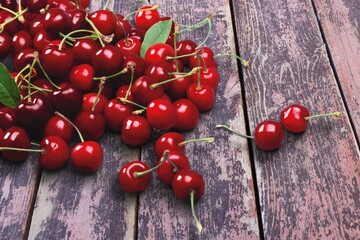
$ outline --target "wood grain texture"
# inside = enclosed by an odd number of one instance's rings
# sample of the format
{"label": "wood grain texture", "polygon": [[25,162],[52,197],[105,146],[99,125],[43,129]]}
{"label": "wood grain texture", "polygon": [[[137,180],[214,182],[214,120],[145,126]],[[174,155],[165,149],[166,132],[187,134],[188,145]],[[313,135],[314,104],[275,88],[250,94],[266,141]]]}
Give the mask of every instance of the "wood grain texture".
{"label": "wood grain texture", "polygon": [[296,135],[285,133],[283,146],[279,150],[272,152],[261,152],[253,146],[261,208],[262,222],[266,239],[357,239],[359,235],[360,204],[359,197],[360,170],[359,161],[359,147],[356,143],[342,99],[329,62],[311,2],[298,0],[289,1],[281,0],[274,1],[243,0],[233,2],[236,19],[237,37],[240,44],[240,52],[249,57],[251,69],[244,72],[244,77],[250,129],[254,129],[259,122],[266,119],[278,119],[282,109],[290,103],[301,103],[307,106],[313,114],[325,112],[340,111],[344,114],[336,121],[328,118],[312,121],[304,134]]}
{"label": "wood grain texture", "polygon": [[[245,133],[245,124],[242,106],[242,99],[236,60],[231,58],[224,58],[219,61],[219,71],[221,76],[220,85],[217,91],[216,103],[211,111],[202,114],[198,126],[193,131],[184,133],[186,139],[216,136],[216,141],[212,144],[197,143],[186,146],[186,154],[190,160],[192,168],[202,174],[205,180],[206,188],[203,198],[195,204],[196,211],[204,228],[202,234],[198,235],[191,213],[189,202],[183,202],[176,198],[170,187],[165,186],[155,177],[148,189],[140,195],[138,214],[138,239],[259,239],[259,233],[256,207],[247,141],[238,137],[229,136],[227,132],[214,129],[216,124],[227,123]],[[160,10],[163,15],[171,16],[179,23],[188,25],[193,24],[207,17],[210,11],[214,14],[212,35],[206,45],[211,47],[215,53],[235,53],[235,50],[229,3],[228,1],[215,1],[156,1],[151,4],[158,3],[162,6]],[[182,38],[188,38],[200,43],[205,37],[208,29],[204,27],[185,34]],[[153,152],[153,144],[149,143],[142,152],[142,160],[153,166],[156,162]]]}
{"label": "wood grain texture", "polygon": [[358,137],[360,136],[360,51],[360,2],[356,0],[334,0],[318,1],[314,1],[322,28],[335,66],[337,75],[341,84],[341,88],[343,91],[347,105],[349,110],[349,114],[352,120]]}

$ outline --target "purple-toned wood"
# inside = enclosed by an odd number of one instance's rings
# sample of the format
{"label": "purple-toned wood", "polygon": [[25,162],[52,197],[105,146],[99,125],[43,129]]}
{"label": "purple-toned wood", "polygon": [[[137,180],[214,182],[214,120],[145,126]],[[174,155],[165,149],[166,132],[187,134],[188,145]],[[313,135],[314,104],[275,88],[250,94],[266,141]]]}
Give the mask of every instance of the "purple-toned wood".
{"label": "purple-toned wood", "polygon": [[360,137],[360,52],[360,28],[359,24],[360,20],[360,2],[356,0],[329,0],[321,1],[315,0],[314,2],[325,37],[330,50],[330,52],[341,86],[349,111],[352,120],[358,137]]}
{"label": "purple-toned wood", "polygon": [[[185,139],[190,139],[214,136],[217,137],[215,143],[194,143],[186,146],[186,154],[190,160],[192,168],[202,174],[205,180],[206,188],[203,198],[195,204],[195,210],[204,228],[201,234],[198,234],[191,214],[190,203],[181,201],[174,195],[171,188],[166,186],[155,177],[147,190],[140,195],[138,214],[138,239],[259,239],[259,232],[253,184],[247,140],[234,136],[223,130],[215,130],[216,124],[229,124],[240,131],[245,132],[245,124],[242,106],[242,99],[236,58],[225,57],[218,59],[219,71],[221,78],[214,107],[210,111],[201,114],[199,125],[193,131],[184,133]],[[206,43],[216,53],[235,53],[235,47],[229,2],[217,0],[215,1],[155,1],[161,5],[160,12],[164,15],[172,16],[177,23],[188,25],[194,24],[206,18],[209,13],[213,13],[212,30],[210,38]],[[195,40],[198,44],[203,41],[209,28],[205,26],[180,35],[181,39],[187,38]],[[150,142],[144,149],[142,153],[142,160],[153,166],[156,162],[153,152],[153,146]]]}
{"label": "purple-toned wood", "polygon": [[306,105],[312,114],[336,111],[342,112],[342,117],[335,121],[329,118],[311,121],[305,133],[296,135],[285,132],[283,147],[273,152],[260,152],[253,144],[253,149],[261,209],[262,222],[265,239],[356,239],[359,235],[360,204],[359,197],[359,164],[360,154],[349,121],[325,48],[311,1],[269,1],[243,0],[234,2],[235,22],[240,51],[249,58],[250,69],[244,73],[247,110],[252,132],[258,122],[268,119],[279,119],[279,114],[284,107],[293,103],[300,103]]}

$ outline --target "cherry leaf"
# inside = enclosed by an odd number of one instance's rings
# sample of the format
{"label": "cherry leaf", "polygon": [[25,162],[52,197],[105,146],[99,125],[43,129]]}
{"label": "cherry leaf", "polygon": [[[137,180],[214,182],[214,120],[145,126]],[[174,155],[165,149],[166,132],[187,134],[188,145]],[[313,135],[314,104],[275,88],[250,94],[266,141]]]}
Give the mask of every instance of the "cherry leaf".
{"label": "cherry leaf", "polygon": [[145,35],[140,51],[140,55],[144,60],[145,58],[145,54],[149,47],[156,43],[165,43],[170,33],[172,25],[172,21],[171,19],[169,20],[161,21],[155,24],[149,28]]}
{"label": "cherry leaf", "polygon": [[15,81],[14,80],[10,75],[9,71],[7,69],[4,65],[0,63],[0,102],[6,106],[13,108],[16,108],[17,104],[21,101],[20,92]]}

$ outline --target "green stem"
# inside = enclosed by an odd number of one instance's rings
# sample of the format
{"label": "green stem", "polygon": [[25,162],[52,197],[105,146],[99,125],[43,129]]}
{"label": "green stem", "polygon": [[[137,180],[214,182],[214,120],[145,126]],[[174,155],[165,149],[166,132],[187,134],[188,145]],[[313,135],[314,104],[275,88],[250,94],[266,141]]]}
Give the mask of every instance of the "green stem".
{"label": "green stem", "polygon": [[233,129],[226,125],[216,125],[215,129],[216,128],[223,128],[237,135],[242,137],[247,138],[253,139],[255,137],[253,136],[252,136],[240,133],[234,130]]}
{"label": "green stem", "polygon": [[188,54],[181,55],[177,56],[176,54],[176,50],[175,52],[175,56],[174,57],[168,56],[166,56],[166,60],[171,60],[181,58],[193,56],[198,54],[198,52],[196,51],[192,53]]}
{"label": "green stem", "polygon": [[72,125],[78,134],[79,137],[81,142],[84,142],[84,139],[80,131],[76,126],[76,125],[71,122],[68,118],[59,112],[55,111],[54,114],[55,114],[62,118]]}
{"label": "green stem", "polygon": [[129,103],[138,107],[142,109],[146,109],[146,107],[139,104],[130,100],[128,100],[124,98],[118,98],[120,101],[124,103],[124,104]]}
{"label": "green stem", "polygon": [[131,90],[134,78],[134,70],[135,72],[134,66],[131,65],[130,67],[131,73],[131,77],[128,89],[127,90],[125,97],[125,100],[126,102],[130,93],[130,89]]}
{"label": "green stem", "polygon": [[124,69],[119,72],[112,75],[99,77],[94,77],[93,80],[102,80],[103,78],[107,79],[112,78],[125,73],[128,72],[128,68],[126,66]]}
{"label": "green stem", "polygon": [[42,149],[27,149],[21,148],[5,147],[0,147],[0,151],[7,150],[19,151],[28,152],[39,152],[41,153],[45,151]]}
{"label": "green stem", "polygon": [[340,117],[341,113],[339,112],[331,112],[333,113],[321,114],[311,116],[305,117],[305,120],[309,120],[314,118],[327,117],[329,116],[337,118]]}
{"label": "green stem", "polygon": [[247,68],[249,67],[249,63],[246,60],[239,56],[234,54],[218,54],[213,57],[216,58],[217,58],[225,56],[229,56],[236,57],[246,69]]}
{"label": "green stem", "polygon": [[98,29],[94,24],[88,17],[87,15],[85,18],[86,20],[93,29],[97,36],[99,40],[102,47],[106,46],[105,45]]}
{"label": "green stem", "polygon": [[208,30],[207,35],[203,41],[197,46],[197,49],[201,48],[206,42],[209,38],[211,33],[212,25],[211,20],[208,21],[208,25],[209,29]]}
{"label": "green stem", "polygon": [[180,34],[186,31],[196,28],[201,27],[208,23],[209,22],[211,22],[212,16],[213,18],[212,13],[210,13],[205,19],[200,22],[190,26],[188,26],[185,28],[179,31],[178,34]]}
{"label": "green stem", "polygon": [[13,11],[10,9],[3,7],[0,3],[0,9],[8,12],[14,15],[17,15],[18,13],[14,11]]}
{"label": "green stem", "polygon": [[20,18],[24,13],[28,11],[27,7],[26,10],[25,8],[22,12],[20,9],[19,13],[18,13],[12,18],[8,20],[1,24],[0,25],[0,32],[2,32],[7,24],[8,24]]}
{"label": "green stem", "polygon": [[191,190],[190,195],[190,199],[192,215],[195,221],[198,232],[201,233],[202,229],[202,226],[196,215],[195,210],[194,204],[195,200],[194,197],[195,199],[195,190]]}
{"label": "green stem", "polygon": [[198,142],[204,142],[211,143],[215,141],[215,138],[213,137],[209,137],[207,138],[193,139],[184,141],[178,144],[178,146],[182,146],[189,143]]}
{"label": "green stem", "polygon": [[162,85],[179,79],[193,75],[198,72],[199,72],[199,67],[196,67],[194,68],[188,73],[178,77],[173,78],[157,83],[150,85],[150,88],[153,89]]}
{"label": "green stem", "polygon": [[[63,45],[68,38],[70,38],[71,35],[78,33],[86,32],[87,33],[93,33],[91,34],[95,33],[94,31],[83,29],[78,29],[80,30],[76,30],[69,33],[64,36],[59,45],[58,49],[61,50]],[[87,37],[88,39],[88,36]]]}
{"label": "green stem", "polygon": [[168,150],[165,150],[164,152],[160,163],[154,167],[145,171],[139,172],[135,172],[134,175],[137,179],[138,178],[142,176],[150,173],[154,171],[160,167],[161,166],[162,166],[165,161],[169,160]]}
{"label": "green stem", "polygon": [[62,88],[60,87],[53,82],[52,82],[50,78],[43,67],[39,59],[37,58],[36,60],[38,64],[39,67],[43,73],[45,77],[49,82],[55,89],[59,90]]}
{"label": "green stem", "polygon": [[95,100],[91,109],[92,113],[94,111],[97,104],[99,100],[101,94],[104,87],[104,86],[106,79],[107,78],[104,78],[100,80],[98,92]]}

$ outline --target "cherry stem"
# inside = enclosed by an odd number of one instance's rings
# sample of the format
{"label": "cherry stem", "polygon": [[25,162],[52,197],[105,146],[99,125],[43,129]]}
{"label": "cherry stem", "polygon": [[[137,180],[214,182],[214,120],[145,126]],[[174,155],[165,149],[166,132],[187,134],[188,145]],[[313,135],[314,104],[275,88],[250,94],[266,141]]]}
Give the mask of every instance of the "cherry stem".
{"label": "cherry stem", "polygon": [[139,115],[146,111],[146,107],[145,109],[136,110],[131,113],[134,115]]}
{"label": "cherry stem", "polygon": [[146,107],[139,104],[130,100],[127,100],[127,99],[120,97],[122,98],[118,98],[120,101],[124,103],[124,104],[129,103],[143,109],[146,109]]}
{"label": "cherry stem", "polygon": [[125,101],[126,101],[130,93],[131,88],[133,83],[134,77],[134,73],[135,69],[133,65],[130,65],[131,75],[131,77],[128,89],[127,90],[125,96]]}
{"label": "cherry stem", "polygon": [[223,128],[237,135],[242,137],[247,138],[253,139],[254,137],[254,136],[243,134],[236,131],[229,127],[230,126],[224,125],[216,125],[215,129],[216,128]]}
{"label": "cherry stem", "polygon": [[51,80],[50,78],[43,67],[38,57],[37,56],[36,61],[39,67],[43,73],[45,77],[49,82],[52,86],[58,90],[62,89],[52,81]]}
{"label": "cherry stem", "polygon": [[158,83],[152,84],[150,86],[151,89],[153,89],[162,85],[179,79],[190,76],[195,74],[200,71],[199,70],[200,68],[198,67],[194,67],[196,68],[193,68],[190,72],[178,77],[172,78]]}
{"label": "cherry stem", "polygon": [[195,221],[198,232],[201,233],[203,227],[202,226],[196,215],[195,210],[194,204],[195,200],[194,197],[195,199],[195,190],[191,190],[190,195],[190,200],[192,215]]}
{"label": "cherry stem", "polygon": [[[177,37],[179,29],[179,27],[176,23],[175,25],[174,32],[173,34],[174,38],[173,47],[175,51],[174,52],[174,57],[177,58],[177,50],[176,52],[177,46]],[[175,61],[175,68],[178,73],[179,70],[179,66],[178,61]]]}
{"label": "cherry stem", "polygon": [[210,20],[207,21],[208,25],[208,29],[209,27],[207,34],[207,35],[203,41],[197,46],[197,49],[201,48],[206,42],[209,38],[211,33],[212,25],[211,21],[212,17],[212,14],[209,15],[211,16],[207,18]]}
{"label": "cherry stem", "polygon": [[127,46],[129,45],[128,38],[128,37],[125,30],[123,26],[120,22],[117,15],[116,14],[113,9],[108,10],[112,13],[115,18],[116,22],[119,26],[123,32],[124,34],[125,41],[125,45]]}
{"label": "cherry stem", "polygon": [[[15,77],[16,78],[14,78],[16,83],[18,83],[18,79],[22,74],[24,72],[28,69],[30,68],[30,64],[28,64],[20,71],[19,72]],[[20,83],[21,85],[21,80]]]}
{"label": "cherry stem", "polygon": [[204,142],[211,143],[215,141],[215,138],[213,137],[208,137],[208,138],[192,139],[184,141],[178,144],[178,146],[182,146],[189,143],[198,142]]}
{"label": "cherry stem", "polygon": [[207,17],[203,20],[202,21],[190,26],[185,26],[185,28],[179,31],[178,34],[180,34],[186,31],[196,28],[201,27],[208,23],[209,22],[211,22],[213,16],[211,12]]}
{"label": "cherry stem", "polygon": [[215,58],[219,58],[225,56],[229,56],[236,57],[241,63],[246,69],[247,67],[248,69],[249,65],[248,61],[247,61],[241,57],[235,54],[218,54],[213,57]]}
{"label": "cherry stem", "polygon": [[98,37],[99,40],[102,47],[106,46],[105,45],[102,38],[101,34],[98,29],[94,24],[88,17],[87,15],[85,18],[87,22],[88,22],[95,32]]}
{"label": "cherry stem", "polygon": [[[175,56],[174,57],[168,56],[166,56],[166,60],[171,60],[181,58],[193,56],[198,54],[198,51],[195,51],[195,52],[188,54],[181,55],[177,56],[175,53]],[[176,53],[176,51],[174,52]]]}
{"label": "cherry stem", "polygon": [[40,146],[40,144],[33,142],[31,142],[31,145],[36,146]]}
{"label": "cherry stem", "polygon": [[341,113],[339,112],[331,112],[333,113],[322,114],[314,115],[306,117],[305,116],[305,120],[310,120],[314,118],[327,117],[329,116],[337,118],[340,117]]}
{"label": "cherry stem", "polygon": [[97,105],[101,94],[104,87],[105,81],[106,83],[106,78],[104,77],[100,80],[98,92],[95,100],[91,109],[92,113],[95,109],[96,105]]}
{"label": "cherry stem", "polygon": [[55,111],[54,114],[55,114],[62,118],[72,125],[78,134],[79,137],[81,142],[84,142],[84,139],[80,131],[75,124],[74,124],[65,116],[59,112],[57,111]]}
{"label": "cherry stem", "polygon": [[106,9],[108,5],[110,0],[107,0],[107,1],[104,6],[103,9]]}
{"label": "cherry stem", "polygon": [[63,45],[68,38],[70,38],[71,35],[78,33],[86,32],[87,33],[92,33],[92,34],[96,32],[94,31],[83,29],[78,29],[80,30],[75,30],[65,35],[64,36],[59,45],[58,49],[61,50],[63,46]]}
{"label": "cherry stem", "polygon": [[1,9],[13,14],[13,15],[17,15],[18,13],[14,11],[13,11],[10,9],[3,7],[0,3],[0,9]]}
{"label": "cherry stem", "polygon": [[139,9],[135,11],[131,12],[124,17],[124,20],[127,20],[130,16],[142,11],[155,10],[161,7],[160,6],[159,4],[156,5],[148,8],[140,9]]}
{"label": "cherry stem", "polygon": [[168,153],[170,152],[167,150],[165,150],[163,154],[162,158],[159,164],[152,168],[145,171],[139,172],[135,172],[134,175],[137,179],[138,178],[145,175],[150,173],[154,171],[160,167],[161,166],[162,166],[165,161],[170,161]]}
{"label": "cherry stem", "polygon": [[21,148],[5,147],[0,147],[0,151],[5,150],[12,150],[16,151],[31,152],[39,152],[41,153],[45,151],[42,149],[27,149]]}
{"label": "cherry stem", "polygon": [[128,68],[126,66],[124,69],[119,72],[112,75],[99,77],[94,77],[93,80],[102,80],[103,78],[107,79],[112,78],[125,73],[128,72]]}
{"label": "cherry stem", "polygon": [[14,17],[8,20],[1,24],[0,25],[0,32],[2,32],[7,24],[8,24],[18,19],[19,19],[19,20],[21,23],[20,18],[24,13],[28,11],[27,7],[26,9],[22,10],[24,11],[19,10],[19,13],[16,13]]}
{"label": "cherry stem", "polygon": [[28,86],[27,84],[28,90],[28,96],[29,94],[28,102],[31,102],[31,78],[33,70],[38,58],[38,52],[35,51],[33,54],[34,56],[34,58],[31,65],[30,65],[28,78],[27,80]]}

